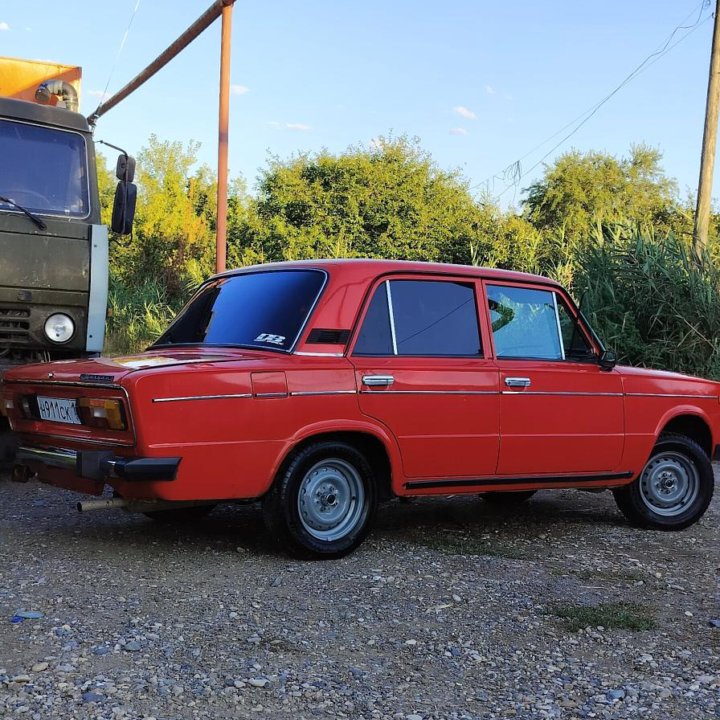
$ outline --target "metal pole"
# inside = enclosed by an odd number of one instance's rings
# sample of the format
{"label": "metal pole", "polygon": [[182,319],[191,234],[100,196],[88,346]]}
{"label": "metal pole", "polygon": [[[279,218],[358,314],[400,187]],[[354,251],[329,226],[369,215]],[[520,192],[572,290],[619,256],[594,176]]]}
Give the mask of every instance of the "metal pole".
{"label": "metal pole", "polygon": [[720,0],[716,0],[713,37],[708,85],[704,131],[693,243],[695,253],[698,258],[707,247],[713,176],[715,158],[718,123],[718,109],[720,101]]}
{"label": "metal pole", "polygon": [[120,90],[107,100],[101,103],[95,111],[88,118],[89,124],[95,124],[96,120],[119,103],[156,73],[178,54],[224,12],[225,8],[235,2],[235,0],[215,0],[209,8],[181,35],[164,51],[141,72]]}
{"label": "metal pole", "polygon": [[231,36],[232,4],[235,0],[231,0],[222,7],[222,21],[221,44],[219,102],[218,145],[217,209],[216,234],[216,272],[223,272],[226,268],[227,207],[228,203],[228,144],[229,122],[230,66]]}

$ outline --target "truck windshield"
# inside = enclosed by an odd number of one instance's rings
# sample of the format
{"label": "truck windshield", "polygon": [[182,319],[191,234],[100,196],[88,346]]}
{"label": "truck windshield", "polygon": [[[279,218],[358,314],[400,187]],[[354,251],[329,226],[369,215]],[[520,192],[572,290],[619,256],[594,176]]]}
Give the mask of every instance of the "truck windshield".
{"label": "truck windshield", "polygon": [[203,286],[184,308],[170,327],[156,342],[155,346],[186,344],[235,345],[272,350],[291,350],[302,330],[324,285],[325,273],[317,270],[289,269],[256,272],[220,278]]}
{"label": "truck windshield", "polygon": [[[0,118],[0,194],[36,213],[80,218],[89,215],[87,154],[84,137],[79,133],[7,120]],[[0,211],[15,210],[10,204],[0,202]]]}

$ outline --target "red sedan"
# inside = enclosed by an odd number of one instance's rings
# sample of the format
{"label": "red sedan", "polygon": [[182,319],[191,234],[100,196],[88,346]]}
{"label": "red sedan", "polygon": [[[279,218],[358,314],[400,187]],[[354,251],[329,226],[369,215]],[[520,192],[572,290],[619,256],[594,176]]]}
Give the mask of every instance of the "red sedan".
{"label": "red sedan", "polygon": [[720,426],[719,383],[671,373],[617,366],[562,287],[550,279],[513,272],[448,265],[386,261],[342,260],[269,264],[225,273],[206,281],[155,345],[137,356],[59,362],[21,367],[5,373],[0,407],[21,439],[17,461],[44,482],[98,496],[110,485],[114,496],[101,503],[172,520],[205,513],[220,501],[261,499],[268,528],[286,549],[305,556],[336,557],[353,550],[368,533],[379,498],[479,492],[487,501],[520,502],[541,488],[611,489],[621,510],[634,525],[665,530],[683,529],[703,516],[713,494],[712,462]]}

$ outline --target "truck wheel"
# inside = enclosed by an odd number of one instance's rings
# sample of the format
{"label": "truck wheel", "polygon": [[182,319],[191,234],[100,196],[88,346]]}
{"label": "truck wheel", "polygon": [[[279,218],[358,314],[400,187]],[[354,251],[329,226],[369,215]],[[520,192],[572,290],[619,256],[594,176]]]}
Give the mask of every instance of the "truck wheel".
{"label": "truck wheel", "polygon": [[147,517],[158,522],[166,524],[175,524],[179,525],[193,522],[202,519],[212,511],[216,506],[215,504],[208,504],[175,509],[159,510],[146,512],[142,513]]}
{"label": "truck wheel", "polygon": [[638,527],[665,530],[681,530],[695,523],[705,512],[713,496],[714,478],[710,459],[697,442],[683,435],[669,433],[661,435],[640,475],[632,483],[612,491],[618,507],[630,522]]}
{"label": "truck wheel", "polygon": [[353,446],[343,442],[321,441],[313,444],[300,451],[281,472],[273,487],[263,500],[263,513],[268,530],[278,544],[295,556],[309,558],[335,558],[343,556],[355,549],[364,539],[370,527],[378,503],[372,468],[364,456]]}
{"label": "truck wheel", "polygon": [[526,491],[508,492],[492,492],[480,493],[480,497],[485,501],[493,505],[508,507],[514,507],[520,505],[528,500],[535,494],[536,490],[524,490]]}

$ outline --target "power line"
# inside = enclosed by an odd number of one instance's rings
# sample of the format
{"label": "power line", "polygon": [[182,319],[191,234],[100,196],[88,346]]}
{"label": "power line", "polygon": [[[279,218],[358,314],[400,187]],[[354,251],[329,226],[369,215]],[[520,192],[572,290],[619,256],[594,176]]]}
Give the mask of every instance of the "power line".
{"label": "power line", "polygon": [[122,38],[114,61],[109,74],[107,82],[101,97],[101,103],[106,98],[108,89],[113,75],[116,68],[123,49],[128,37],[129,32],[140,5],[141,0],[136,0],[134,8],[127,27]]}
{"label": "power line", "polygon": [[[619,85],[603,98],[508,166],[500,173],[490,176],[470,189],[476,189],[496,179],[507,183],[509,177],[511,182],[495,197],[500,198],[509,190],[518,185],[521,179],[543,163],[545,159],[576,133],[617,93],[637,76],[649,68],[712,18],[712,14],[701,22],[703,10],[709,5],[709,0],[702,0],[673,30],[663,43],[628,74]],[[533,154],[538,150],[570,127],[574,128],[546,153],[542,158],[526,171],[521,170],[521,161]],[[691,17],[697,12],[697,19],[691,25],[683,25]],[[671,44],[674,37],[680,30],[688,30],[677,40]]]}

